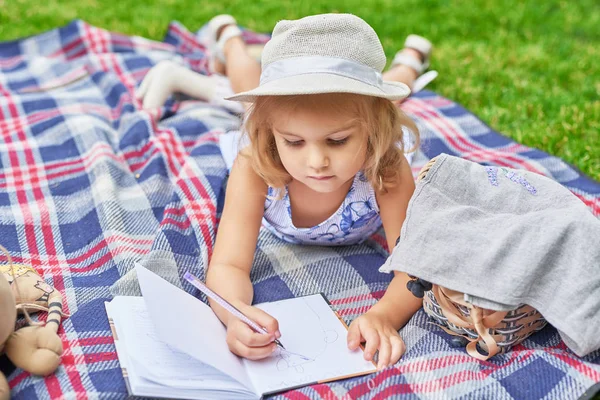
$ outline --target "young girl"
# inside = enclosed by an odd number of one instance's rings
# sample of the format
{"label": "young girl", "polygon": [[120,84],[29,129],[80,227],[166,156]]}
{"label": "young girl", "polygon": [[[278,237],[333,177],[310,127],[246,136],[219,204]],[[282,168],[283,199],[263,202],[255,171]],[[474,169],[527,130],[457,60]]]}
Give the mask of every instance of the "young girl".
{"label": "young girl", "polygon": [[[207,284],[248,316],[266,328],[270,334],[258,334],[216,304],[211,304],[216,314],[227,327],[227,342],[231,351],[244,358],[261,359],[276,351],[275,339],[280,337],[277,320],[252,305],[253,291],[250,274],[261,223],[282,240],[298,244],[343,245],[358,243],[368,238],[383,224],[389,248],[394,248],[414,186],[410,167],[404,155],[403,127],[409,128],[417,138],[416,125],[391,102],[405,98],[410,92],[409,87],[427,66],[431,45],[423,38],[412,35],[406,41],[406,48],[397,54],[391,69],[381,76],[386,60],[381,44],[374,30],[363,19],[347,14],[326,14],[278,23],[262,54],[262,68],[247,52],[239,29],[231,16],[219,16],[210,21],[209,28],[214,36],[214,70],[227,76],[235,93],[229,100],[244,102],[247,109],[243,129],[246,144],[233,163],[226,192],[225,203],[207,276]],[[397,272],[383,298],[366,313],[351,323],[347,339],[348,347],[353,350],[365,341],[365,358],[370,361],[378,350],[378,369],[396,362],[406,349],[398,331],[421,306],[421,302],[407,290],[408,275]]]}

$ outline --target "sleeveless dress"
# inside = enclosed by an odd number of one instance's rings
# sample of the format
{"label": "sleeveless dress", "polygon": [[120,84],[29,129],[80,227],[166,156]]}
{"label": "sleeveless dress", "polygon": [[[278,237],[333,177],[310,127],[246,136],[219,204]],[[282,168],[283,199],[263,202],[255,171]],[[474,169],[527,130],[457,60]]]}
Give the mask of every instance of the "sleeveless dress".
{"label": "sleeveless dress", "polygon": [[295,227],[292,220],[291,208],[289,194],[286,186],[284,196],[276,201],[273,197],[278,193],[272,188],[268,187],[268,194],[265,204],[265,210],[262,222],[264,226],[276,236],[287,242],[298,244],[327,245],[347,245],[360,243],[372,235],[382,225],[374,190],[361,172],[355,176],[348,193],[337,210],[328,218],[322,222],[312,227],[302,228]]}

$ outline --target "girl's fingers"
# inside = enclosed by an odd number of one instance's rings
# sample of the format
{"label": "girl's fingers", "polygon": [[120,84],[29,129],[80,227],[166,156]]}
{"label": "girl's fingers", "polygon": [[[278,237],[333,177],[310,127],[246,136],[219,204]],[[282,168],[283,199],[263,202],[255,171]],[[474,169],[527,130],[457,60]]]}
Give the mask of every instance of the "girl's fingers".
{"label": "girl's fingers", "polygon": [[279,338],[281,335],[279,331],[278,321],[270,315],[264,311],[258,308],[250,306],[245,305],[245,306],[238,307],[248,318],[255,322],[260,326],[265,328],[269,333],[274,334],[276,338]]}
{"label": "girl's fingers", "polygon": [[270,339],[263,344],[259,344],[261,339],[264,339],[260,336],[272,337],[272,335],[261,335],[252,331],[250,327],[240,320],[235,319],[230,321],[228,326],[226,339],[229,349],[235,354],[244,358],[257,359],[263,358],[272,353],[276,345]]}
{"label": "girl's fingers", "polygon": [[392,348],[390,340],[387,336],[383,335],[380,338],[380,343],[378,351],[378,356],[377,369],[381,370],[385,368],[389,365],[390,361],[390,357],[392,352]]}
{"label": "girl's fingers", "polygon": [[261,347],[250,347],[246,346],[238,340],[235,340],[229,347],[232,352],[237,355],[244,358],[251,360],[259,360],[271,356],[275,351],[277,347],[275,343],[271,343],[270,345]]}
{"label": "girl's fingers", "polygon": [[359,326],[359,320],[356,320],[351,323],[348,331],[347,340],[347,345],[350,350],[354,350],[358,348],[363,338],[362,338]]}
{"label": "girl's fingers", "polygon": [[406,349],[406,347],[404,342],[400,336],[395,336],[390,339],[391,347],[390,365],[396,363],[404,353]]}
{"label": "girl's fingers", "polygon": [[245,345],[249,347],[261,347],[266,346],[275,341],[275,335],[271,333],[269,334],[258,333],[249,328],[246,324],[239,320],[239,324],[244,325],[242,328],[237,331],[236,338]]}
{"label": "girl's fingers", "polygon": [[380,343],[380,338],[378,333],[371,325],[366,327],[361,327],[361,332],[366,341],[365,348],[364,356],[365,360],[369,361],[373,359],[375,353],[379,347]]}

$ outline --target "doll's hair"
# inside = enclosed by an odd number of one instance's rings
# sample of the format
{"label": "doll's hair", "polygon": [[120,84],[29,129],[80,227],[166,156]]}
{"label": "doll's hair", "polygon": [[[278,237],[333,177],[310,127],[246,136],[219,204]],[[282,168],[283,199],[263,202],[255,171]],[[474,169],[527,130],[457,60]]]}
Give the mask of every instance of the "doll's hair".
{"label": "doll's hair", "polygon": [[[346,116],[360,127],[360,132],[368,137],[365,163],[362,169],[368,181],[376,190],[383,191],[398,182],[402,163],[406,162],[403,152],[417,149],[419,142],[419,132],[414,122],[392,102],[387,99],[348,93],[321,94],[290,96],[260,96],[252,105],[245,120],[245,131],[251,143],[248,149],[242,151],[241,155],[251,156],[251,162],[254,170],[268,185],[281,190],[292,178],[285,169],[279,157],[272,128],[272,115],[284,115],[298,109],[305,109],[319,111],[327,110],[328,114]],[[403,127],[407,128],[414,137],[414,148],[406,149],[403,137]]]}

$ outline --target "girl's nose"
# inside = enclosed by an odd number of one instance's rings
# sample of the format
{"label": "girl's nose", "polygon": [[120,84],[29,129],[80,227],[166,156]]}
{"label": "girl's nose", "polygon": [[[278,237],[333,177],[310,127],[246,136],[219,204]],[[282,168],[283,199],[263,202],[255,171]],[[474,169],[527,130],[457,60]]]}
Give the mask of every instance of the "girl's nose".
{"label": "girl's nose", "polygon": [[311,169],[317,170],[317,171],[327,167],[329,164],[329,160],[327,154],[319,148],[313,148],[309,150],[308,165]]}

